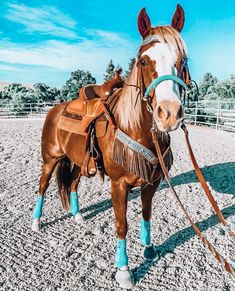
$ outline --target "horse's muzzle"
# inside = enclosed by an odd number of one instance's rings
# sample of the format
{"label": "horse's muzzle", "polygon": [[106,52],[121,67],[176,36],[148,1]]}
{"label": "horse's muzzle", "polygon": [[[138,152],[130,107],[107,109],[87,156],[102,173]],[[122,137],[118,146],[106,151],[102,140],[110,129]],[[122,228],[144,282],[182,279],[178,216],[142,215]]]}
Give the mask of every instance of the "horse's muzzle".
{"label": "horse's muzzle", "polygon": [[184,116],[184,110],[180,102],[178,101],[161,101],[156,107],[153,112],[153,116],[156,123],[158,129],[163,132],[169,132],[177,129],[179,126]]}

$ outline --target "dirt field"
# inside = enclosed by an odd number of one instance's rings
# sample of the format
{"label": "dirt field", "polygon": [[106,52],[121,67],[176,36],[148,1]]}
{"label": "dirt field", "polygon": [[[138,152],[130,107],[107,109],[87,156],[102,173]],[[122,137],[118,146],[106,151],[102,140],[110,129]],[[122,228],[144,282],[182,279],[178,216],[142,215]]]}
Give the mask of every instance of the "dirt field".
{"label": "dirt field", "polygon": [[[40,138],[43,120],[0,120],[0,290],[40,291],[65,290],[69,291],[82,290],[120,290],[114,279],[115,272],[114,259],[115,234],[113,212],[110,199],[109,182],[108,177],[101,187],[96,177],[89,180],[84,178],[79,188],[80,202],[85,221],[85,225],[78,225],[71,216],[62,210],[54,179],[47,192],[43,218],[43,228],[41,233],[32,233],[31,228],[31,218],[37,192],[41,166],[40,147]],[[133,290],[181,291],[186,290],[210,291],[219,290],[235,290],[235,282],[204,248],[202,244],[184,217],[166,185],[162,183],[160,189],[155,196],[153,211],[153,225],[152,232],[153,242],[159,251],[159,260],[153,263],[146,263],[142,256],[142,248],[139,243],[139,222],[141,218],[141,209],[139,193],[130,195],[128,212],[129,230],[127,239],[130,267],[134,274],[135,284]],[[199,127],[190,127],[190,137],[199,163],[223,213],[235,230],[235,134]],[[197,181],[186,151],[183,133],[179,130],[171,134],[174,157],[174,166],[171,172],[175,186],[184,204],[205,235],[224,256],[235,262],[234,242],[225,234],[221,225],[216,218]]]}

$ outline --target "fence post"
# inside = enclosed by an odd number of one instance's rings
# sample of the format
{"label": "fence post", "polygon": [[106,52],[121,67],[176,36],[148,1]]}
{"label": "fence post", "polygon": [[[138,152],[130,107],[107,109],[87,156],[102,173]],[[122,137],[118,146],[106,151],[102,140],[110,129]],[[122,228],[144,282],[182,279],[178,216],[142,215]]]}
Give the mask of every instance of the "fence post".
{"label": "fence post", "polygon": [[216,125],[216,131],[218,128],[219,124],[220,110],[220,101],[218,100],[217,108],[217,112]]}
{"label": "fence post", "polygon": [[197,122],[197,118],[198,106],[198,102],[196,102],[195,113],[194,124],[195,126]]}

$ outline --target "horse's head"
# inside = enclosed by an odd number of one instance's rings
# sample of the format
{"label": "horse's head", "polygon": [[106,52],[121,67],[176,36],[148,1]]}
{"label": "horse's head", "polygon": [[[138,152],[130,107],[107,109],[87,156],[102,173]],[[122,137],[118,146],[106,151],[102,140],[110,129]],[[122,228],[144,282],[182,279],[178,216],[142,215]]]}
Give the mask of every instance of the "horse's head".
{"label": "horse's head", "polygon": [[180,35],[180,33],[184,25],[184,12],[181,6],[177,4],[177,8],[173,17],[172,20],[171,26],[165,26],[151,27],[151,23],[145,9],[141,10],[138,17],[138,28],[143,40],[139,50],[136,66],[137,66],[139,87],[142,88],[141,93],[151,105],[153,112],[153,117],[158,129],[161,131],[166,132],[177,129],[184,115],[184,111],[181,101],[182,89],[183,87],[187,88],[186,84],[189,82],[189,75],[187,65],[186,47],[183,40]]}

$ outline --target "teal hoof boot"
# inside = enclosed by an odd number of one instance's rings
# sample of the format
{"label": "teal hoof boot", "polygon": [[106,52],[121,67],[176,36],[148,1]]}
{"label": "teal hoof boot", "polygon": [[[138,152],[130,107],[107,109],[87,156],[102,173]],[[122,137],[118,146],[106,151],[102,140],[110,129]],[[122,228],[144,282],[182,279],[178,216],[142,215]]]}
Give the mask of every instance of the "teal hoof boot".
{"label": "teal hoof boot", "polygon": [[149,261],[154,261],[158,259],[158,253],[153,245],[149,246],[147,246],[145,247],[143,255],[146,260]]}
{"label": "teal hoof boot", "polygon": [[131,272],[127,266],[126,266],[122,268],[117,270],[117,272],[115,276],[116,281],[120,286],[122,288],[127,289],[131,289],[133,287],[134,283],[133,276]]}
{"label": "teal hoof boot", "polygon": [[74,216],[76,222],[79,224],[81,224],[85,222],[83,216],[82,217],[81,213],[79,213],[75,214],[75,218]]}
{"label": "teal hoof boot", "polygon": [[32,230],[35,232],[39,232],[41,229],[40,219],[34,219],[32,225]]}

